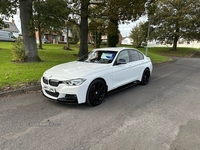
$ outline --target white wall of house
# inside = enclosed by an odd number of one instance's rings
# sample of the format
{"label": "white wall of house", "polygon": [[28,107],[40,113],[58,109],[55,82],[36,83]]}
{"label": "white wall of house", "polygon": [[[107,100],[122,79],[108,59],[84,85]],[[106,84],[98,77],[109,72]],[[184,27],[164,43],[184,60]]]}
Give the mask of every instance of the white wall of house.
{"label": "white wall of house", "polygon": [[19,33],[13,33],[13,36],[17,38],[18,36],[19,38]]}
{"label": "white wall of house", "polygon": [[[64,38],[64,42],[67,42],[67,31],[65,30],[63,30],[62,35]],[[70,30],[68,30],[68,37],[72,37],[72,31]]]}
{"label": "white wall of house", "polygon": [[[189,41],[191,42],[187,42],[179,43],[178,42],[177,47],[187,47],[196,48],[200,48],[200,41]],[[172,47],[172,45],[168,44],[163,44],[157,43],[150,41],[148,45],[150,47]]]}
{"label": "white wall of house", "polygon": [[125,39],[124,37],[121,44],[128,45],[132,45],[133,41],[133,39],[129,37],[125,37]]}
{"label": "white wall of house", "polygon": [[200,41],[191,41],[189,42],[185,42],[182,44],[178,44],[178,47],[189,47],[196,48],[200,48]]}

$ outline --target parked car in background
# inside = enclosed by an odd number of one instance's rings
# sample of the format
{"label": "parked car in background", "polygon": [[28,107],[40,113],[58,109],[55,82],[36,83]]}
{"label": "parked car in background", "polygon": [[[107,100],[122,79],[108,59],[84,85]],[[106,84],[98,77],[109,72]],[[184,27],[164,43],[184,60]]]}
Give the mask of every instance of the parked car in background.
{"label": "parked car in background", "polygon": [[79,104],[86,103],[92,106],[96,106],[102,103],[105,97],[107,92],[130,83],[140,83],[147,86],[151,74],[153,69],[152,63],[149,57],[146,57],[143,53],[138,50],[133,48],[128,48],[116,47],[114,48],[106,48],[94,49],[88,54],[84,56],[77,61],[70,62],[58,65],[51,68],[45,71],[41,79],[42,93],[48,98],[58,102],[75,103]]}
{"label": "parked car in background", "polygon": [[0,30],[0,41],[3,41],[14,42],[16,39],[13,38],[10,32],[6,31]]}
{"label": "parked car in background", "polygon": [[41,40],[43,41],[41,42],[47,44],[51,42],[49,41],[45,38],[44,38]]}

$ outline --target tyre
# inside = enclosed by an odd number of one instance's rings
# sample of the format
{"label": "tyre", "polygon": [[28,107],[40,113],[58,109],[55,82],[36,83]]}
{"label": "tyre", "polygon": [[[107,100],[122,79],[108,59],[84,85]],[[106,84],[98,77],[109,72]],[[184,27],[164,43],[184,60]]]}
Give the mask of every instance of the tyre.
{"label": "tyre", "polygon": [[97,79],[93,81],[89,86],[87,92],[86,99],[86,103],[91,106],[96,106],[102,103],[105,97],[107,92],[107,88],[105,82],[100,79]]}
{"label": "tyre", "polygon": [[150,73],[149,69],[146,68],[143,73],[141,83],[143,85],[147,85],[149,83]]}

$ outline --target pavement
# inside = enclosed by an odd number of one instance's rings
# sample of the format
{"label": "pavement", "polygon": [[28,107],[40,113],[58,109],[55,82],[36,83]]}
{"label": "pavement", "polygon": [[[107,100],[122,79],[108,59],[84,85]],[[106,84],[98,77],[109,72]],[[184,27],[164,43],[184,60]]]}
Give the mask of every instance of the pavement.
{"label": "pavement", "polygon": [[26,86],[26,87],[14,89],[5,91],[0,91],[0,99],[1,97],[12,96],[17,95],[25,93],[29,93],[34,91],[38,91],[41,90],[41,85],[37,84],[37,85]]}

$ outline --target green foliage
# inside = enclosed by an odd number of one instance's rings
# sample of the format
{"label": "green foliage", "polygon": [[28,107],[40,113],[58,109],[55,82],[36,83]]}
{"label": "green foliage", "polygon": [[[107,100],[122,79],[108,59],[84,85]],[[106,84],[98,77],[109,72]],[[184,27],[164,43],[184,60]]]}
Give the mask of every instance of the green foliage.
{"label": "green foliage", "polygon": [[[145,3],[148,2],[150,3],[155,0],[139,0],[141,1],[135,0],[83,0],[73,0],[72,4],[70,4],[71,12],[72,16],[71,14],[70,22],[81,25],[79,23],[83,21],[84,18],[85,19],[89,19],[84,16],[88,16],[90,20],[90,24],[89,28],[91,32],[91,33],[96,31],[103,34],[108,35],[108,46],[115,46],[119,43],[117,38],[119,33],[118,28],[118,23],[120,22],[124,23],[126,21],[134,21],[144,14],[145,8]],[[80,10],[83,10],[79,8],[87,8],[89,9],[84,11],[88,13],[77,17],[77,14],[81,14]],[[87,31],[83,28],[81,28],[80,33],[80,35],[86,35],[85,31]],[[81,38],[81,43],[87,43],[87,39],[85,38]],[[85,48],[81,44],[80,51],[84,51]],[[82,20],[78,20],[78,18],[81,18]],[[85,53],[83,52],[78,52],[81,53]]]}
{"label": "green foliage", "polygon": [[[108,18],[109,19],[108,30],[108,46],[109,46],[113,45],[115,41],[115,46],[116,46],[118,42],[115,38],[117,37],[119,32],[118,29],[118,22],[120,22],[124,23],[124,21],[134,21],[136,20],[144,14],[145,10],[145,3],[148,1],[149,3],[152,1],[144,0],[139,0],[141,1],[135,0],[108,0],[107,2],[107,6],[105,11]],[[109,42],[113,42],[112,43],[111,45]],[[114,39],[113,38],[116,40],[112,41]],[[109,39],[111,37],[112,39]]]}
{"label": "green foliage", "polygon": [[140,22],[139,24],[134,27],[131,31],[130,36],[133,40],[133,46],[137,48],[142,47],[145,45],[146,45],[146,41],[148,26],[148,22],[144,23]]}
{"label": "green foliage", "polygon": [[19,62],[24,62],[26,58],[24,47],[23,41],[21,37],[18,37],[14,44],[13,45],[12,53],[13,55],[13,60]]}
{"label": "green foliage", "polygon": [[79,36],[79,30],[77,26],[75,25],[74,24],[72,31],[72,43],[76,44],[77,43],[80,41]]}
{"label": "green foliage", "polygon": [[116,47],[117,43],[118,45],[119,40],[119,36],[118,33],[119,35],[118,24],[118,20],[116,20],[110,19],[110,21],[108,27],[108,38],[107,36],[108,40],[107,38],[108,42],[107,40],[108,47]]}
{"label": "green foliage", "polygon": [[96,31],[92,31],[94,32],[91,32],[91,41],[90,41],[92,45],[94,45],[95,48],[99,48],[101,44],[102,40],[101,39],[101,34],[102,36],[101,32]]}
{"label": "green foliage", "polygon": [[171,1],[167,0],[157,0],[152,7],[150,14],[151,16],[151,24],[155,27],[154,32],[154,36],[157,40],[164,41],[166,42],[164,43],[173,43],[173,48],[175,51],[179,37],[189,40],[199,39],[200,35],[200,25],[199,21],[200,7],[200,1],[188,0],[175,0]]}
{"label": "green foliage", "polygon": [[54,31],[58,32],[59,29],[63,27],[65,27],[65,21],[68,19],[69,11],[67,3],[65,0],[35,0],[34,3],[34,15],[35,25],[36,27],[40,26],[42,28],[46,30]]}
{"label": "green foliage", "polygon": [[80,47],[80,42],[79,42],[75,44],[78,45],[76,46]]}
{"label": "green foliage", "polygon": [[52,34],[50,33],[54,33],[61,34],[61,30],[65,28],[66,28],[66,20],[68,20],[69,11],[67,3],[65,0],[35,0],[34,3],[34,14],[33,19],[35,24],[35,28],[31,29],[31,31],[35,32],[35,29],[37,29],[39,36],[39,41],[40,43],[39,48],[42,49],[42,43],[41,39],[43,34],[46,32]]}
{"label": "green foliage", "polygon": [[0,29],[4,27],[5,27],[5,25],[3,21],[3,20],[13,16],[15,14],[16,14],[18,4],[18,0],[1,0],[0,3]]}
{"label": "green foliage", "polygon": [[119,40],[119,36],[118,35],[114,35],[112,36],[108,35],[108,42],[107,40],[108,44],[108,47],[116,47],[117,43],[118,45]]}
{"label": "green foliage", "polygon": [[89,28],[91,36],[91,41],[90,41],[93,45],[94,43],[94,47],[99,48],[101,44],[102,40],[101,38],[102,34],[103,33],[105,32],[105,28],[103,19],[99,18],[101,19],[90,18],[91,20],[89,23]]}

